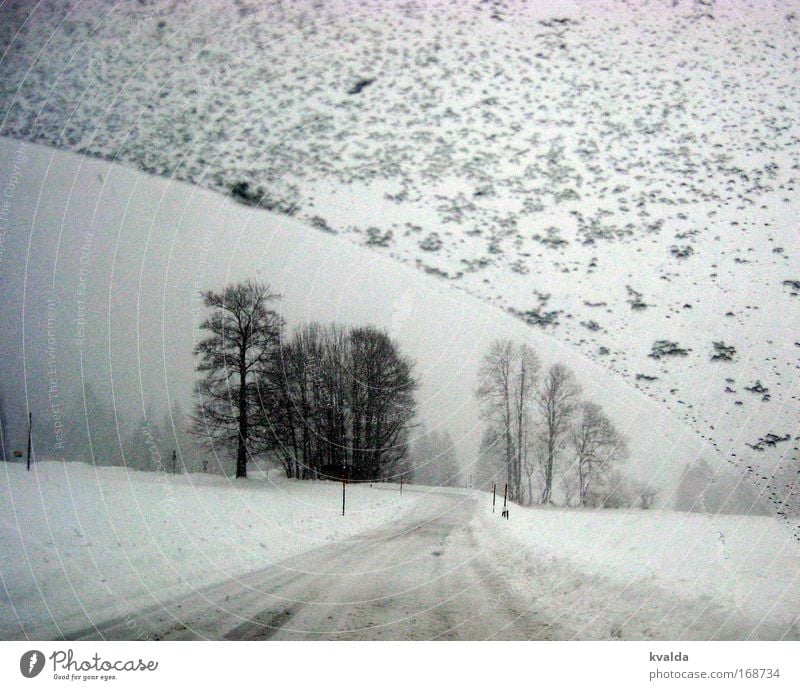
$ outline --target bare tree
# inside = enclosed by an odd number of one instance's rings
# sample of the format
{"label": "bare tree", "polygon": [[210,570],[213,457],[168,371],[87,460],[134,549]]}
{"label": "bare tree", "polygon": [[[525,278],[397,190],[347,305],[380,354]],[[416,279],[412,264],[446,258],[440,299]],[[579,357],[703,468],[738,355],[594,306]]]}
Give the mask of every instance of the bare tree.
{"label": "bare tree", "polygon": [[531,429],[524,462],[523,467],[527,481],[527,504],[530,505],[541,497],[541,490],[534,491],[534,475],[539,475],[538,483],[543,483],[546,449],[542,435]]}
{"label": "bare tree", "polygon": [[496,426],[497,432],[495,436],[503,439],[503,449],[506,471],[506,480],[510,488],[512,501],[515,497],[514,472],[514,459],[515,455],[512,426],[512,364],[514,352],[513,343],[509,340],[497,340],[492,343],[482,362],[479,371],[479,386],[476,393],[481,405],[481,413],[484,419]]}
{"label": "bare tree", "polygon": [[[418,386],[412,361],[403,355],[394,341],[383,331],[371,327],[353,328],[349,333],[350,345],[349,371],[352,378],[350,406],[358,412],[351,419],[352,441],[358,436],[358,443],[351,442],[352,453],[351,462],[353,470],[360,478],[392,478],[398,465],[408,454],[408,432],[416,407],[414,394]],[[354,399],[361,401],[359,405],[353,406]]]}
{"label": "bare tree", "polygon": [[419,434],[412,445],[413,465],[413,483],[431,486],[458,486],[464,481],[457,459],[454,444],[448,431],[431,430],[427,431],[423,425]]}
{"label": "bare tree", "polygon": [[570,439],[575,455],[575,468],[578,480],[578,497],[580,505],[585,506],[593,503],[593,492],[607,481],[614,462],[625,456],[625,444],[611,421],[603,411],[600,405],[587,401],[579,405],[579,416],[570,434]]}
{"label": "bare tree", "polygon": [[643,485],[639,491],[639,495],[640,507],[644,510],[649,510],[654,504],[659,491],[657,488],[650,485]]}
{"label": "bare tree", "polygon": [[565,506],[570,507],[579,504],[579,500],[575,500],[579,495],[579,487],[578,474],[575,465],[575,461],[573,464],[562,473],[560,477],[560,484]]}
{"label": "bare tree", "polygon": [[503,450],[503,440],[497,434],[497,429],[495,425],[489,425],[483,431],[477,460],[472,468],[475,477],[474,486],[479,489],[490,491],[495,484],[502,480],[506,473],[506,465]]}
{"label": "bare tree", "polygon": [[[269,302],[277,298],[267,285],[250,280],[242,283],[228,285],[221,292],[207,291],[202,293],[204,304],[212,312],[199,326],[210,334],[196,345],[194,352],[199,358],[197,370],[202,376],[196,386],[197,399],[194,420],[194,431],[210,443],[218,442],[236,449],[236,477],[246,477],[248,454],[267,449],[257,444],[258,436],[253,434],[260,424],[263,414],[257,382],[260,372],[275,365],[283,322],[276,312],[268,308]],[[251,440],[257,446],[251,448]]]}
{"label": "bare tree", "polygon": [[532,431],[533,417],[531,408],[536,391],[537,377],[540,367],[539,359],[530,347],[524,344],[519,347],[513,362],[512,377],[512,388],[514,408],[514,420],[516,436],[516,451],[513,471],[514,473],[515,498],[522,501],[522,472],[524,467],[526,472],[528,481],[528,493],[527,500],[528,504],[533,503],[531,480],[531,473],[528,469],[532,464],[530,456],[532,450],[531,446],[535,441]]}
{"label": "bare tree", "polygon": [[609,509],[621,509],[634,507],[638,502],[638,497],[636,493],[636,488],[630,481],[614,468],[610,468],[605,488],[601,491],[596,491],[596,498],[601,507]]}
{"label": "bare tree", "polygon": [[484,358],[479,371],[480,383],[476,392],[481,404],[482,414],[495,428],[495,438],[502,441],[510,499],[522,501],[522,472],[527,469],[532,437],[533,406],[540,363],[534,351],[526,345],[515,346],[509,339],[493,342]]}
{"label": "bare tree", "polygon": [[543,463],[544,484],[541,499],[543,503],[552,503],[552,488],[557,454],[569,430],[580,392],[580,388],[572,371],[562,364],[554,364],[548,370],[536,397],[536,401],[542,420],[542,440],[544,444]]}

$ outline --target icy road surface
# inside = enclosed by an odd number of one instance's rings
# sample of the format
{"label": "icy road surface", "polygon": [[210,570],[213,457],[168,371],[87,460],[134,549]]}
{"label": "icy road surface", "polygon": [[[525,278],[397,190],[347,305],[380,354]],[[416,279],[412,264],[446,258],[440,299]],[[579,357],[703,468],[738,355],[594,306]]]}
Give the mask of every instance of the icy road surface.
{"label": "icy road surface", "polygon": [[472,526],[477,499],[462,495],[432,492],[419,495],[418,505],[408,517],[347,541],[328,545],[224,583],[205,588],[162,607],[156,607],[73,634],[74,639],[288,639],[404,639],[417,640],[440,639],[546,639],[571,637],[564,631],[557,631],[504,582],[498,558],[479,545]]}

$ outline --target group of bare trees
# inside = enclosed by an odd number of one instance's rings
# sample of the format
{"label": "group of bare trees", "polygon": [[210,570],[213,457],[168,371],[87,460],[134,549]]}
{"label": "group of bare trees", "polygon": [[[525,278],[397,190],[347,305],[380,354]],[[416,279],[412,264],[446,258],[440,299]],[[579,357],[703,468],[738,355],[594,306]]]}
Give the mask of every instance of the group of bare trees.
{"label": "group of bare trees", "polygon": [[337,477],[358,480],[389,479],[407,471],[404,463],[408,452],[408,435],[415,408],[414,393],[417,387],[411,360],[401,354],[397,346],[386,333],[370,326],[346,329],[332,325],[309,324],[296,330],[290,340],[281,347],[277,367],[264,379],[265,389],[271,403],[261,406],[267,413],[267,430],[277,456],[290,476],[297,478]]}
{"label": "group of bare trees", "polygon": [[307,324],[285,339],[283,319],[268,305],[278,297],[265,284],[249,281],[202,294],[210,314],[200,326],[209,334],[196,345],[195,354],[199,357],[195,432],[210,443],[235,450],[237,478],[246,476],[248,458],[268,455],[281,462],[288,476],[303,479],[315,478],[386,479],[406,471],[408,435],[415,408],[416,381],[413,363],[384,332],[371,326],[346,329],[335,325]]}
{"label": "group of bare trees", "polygon": [[621,491],[614,467],[627,456],[626,441],[597,403],[581,400],[581,388],[571,370],[562,364],[554,364],[543,372],[539,358],[529,346],[500,339],[491,345],[481,364],[477,392],[483,417],[488,426],[481,453],[483,462],[488,465],[499,456],[500,461],[495,476],[502,472],[502,478],[508,485],[511,500],[526,504],[555,502],[556,478],[560,479],[560,496],[565,504],[591,506],[612,504]]}

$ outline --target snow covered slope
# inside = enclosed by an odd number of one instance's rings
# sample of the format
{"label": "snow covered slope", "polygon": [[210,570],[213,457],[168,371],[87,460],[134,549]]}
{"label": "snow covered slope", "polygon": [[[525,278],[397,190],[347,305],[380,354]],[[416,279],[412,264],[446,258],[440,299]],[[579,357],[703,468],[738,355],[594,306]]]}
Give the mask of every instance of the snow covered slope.
{"label": "snow covered slope", "polygon": [[109,434],[122,436],[143,416],[177,401],[189,411],[195,363],[191,353],[202,311],[198,291],[255,275],[270,283],[283,296],[277,306],[291,327],[310,321],[373,324],[388,330],[418,365],[420,417],[430,429],[449,430],[464,468],[461,485],[475,472],[483,426],[474,394],[481,358],[495,338],[509,338],[533,346],[545,365],[559,361],[574,369],[587,398],[600,402],[629,441],[631,456],[621,473],[659,488],[658,505],[674,506],[676,489],[685,466],[701,458],[717,470],[731,469],[727,487],[751,480],[730,468],[725,458],[661,406],[573,348],[499,310],[377,254],[315,230],[299,220],[240,205],[213,192],[147,175],[120,165],[34,145],[0,139],[0,158],[19,162],[19,180],[10,201],[10,233],[5,237],[0,306],[0,354],[8,365],[0,389],[11,437],[3,440],[6,450],[25,447],[26,409],[34,413],[34,451],[37,458],[55,459],[64,454],[58,443],[99,414],[83,402],[87,385],[114,409]]}
{"label": "snow covered slope", "polygon": [[313,225],[403,262],[516,314],[625,380],[682,419],[742,471],[753,466],[767,479],[778,463],[797,464],[800,298],[798,85],[800,16],[793,1],[732,0],[565,3],[505,0],[386,3],[359,1],[271,3],[220,0],[203,4],[166,2],[111,4],[94,2],[3,5],[0,27],[0,101],[5,112],[0,133],[129,162],[141,168],[234,194],[242,200],[306,219]]}

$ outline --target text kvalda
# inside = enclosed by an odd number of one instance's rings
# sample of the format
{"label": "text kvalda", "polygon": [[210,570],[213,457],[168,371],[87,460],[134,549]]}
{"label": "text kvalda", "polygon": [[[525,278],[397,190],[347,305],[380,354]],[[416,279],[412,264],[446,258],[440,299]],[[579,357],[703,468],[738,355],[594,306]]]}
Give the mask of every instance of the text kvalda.
{"label": "text kvalda", "polygon": [[88,660],[76,660],[71,649],[65,652],[59,651],[52,653],[49,658],[53,661],[53,671],[91,672],[89,671],[105,672],[114,671],[118,672],[133,671],[153,671],[157,669],[158,661],[146,661],[142,659],[114,660],[102,659],[97,653]]}
{"label": "text kvalda", "polygon": [[650,652],[650,661],[653,662],[680,661],[688,661],[688,655],[681,652],[672,652],[661,654]]}

